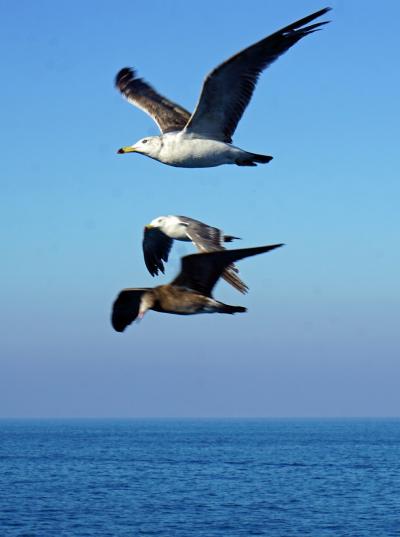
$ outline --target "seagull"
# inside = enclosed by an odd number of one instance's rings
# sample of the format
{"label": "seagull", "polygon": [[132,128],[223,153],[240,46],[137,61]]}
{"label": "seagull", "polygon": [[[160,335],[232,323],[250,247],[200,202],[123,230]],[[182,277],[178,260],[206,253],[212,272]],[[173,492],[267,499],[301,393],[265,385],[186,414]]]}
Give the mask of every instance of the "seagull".
{"label": "seagull", "polygon": [[193,114],[161,95],[144,80],[138,77],[133,69],[126,67],[120,70],[116,76],[115,85],[128,101],[151,116],[161,131],[161,135],[142,138],[136,144],[120,148],[117,153],[140,153],[165,164],[177,167],[194,168],[212,167],[227,164],[235,164],[239,166],[255,166],[259,163],[268,163],[273,157],[245,151],[231,144],[234,132],[251,98],[261,72],[302,38],[314,32],[329,21],[305,25],[328,12],[332,8],[325,8],[287,26],[236,54],[212,70],[205,79],[198,102]]}
{"label": "seagull", "polygon": [[[159,270],[164,274],[164,266],[163,261],[167,262],[173,240],[190,241],[196,246],[199,252],[206,252],[224,250],[223,242],[229,242],[240,238],[223,234],[221,230],[203,223],[197,220],[184,216],[178,216],[170,215],[157,217],[144,227],[143,242],[143,251],[145,263],[148,270],[152,276],[157,275]],[[222,274],[222,278],[242,293],[246,293],[249,289],[246,285],[237,275],[238,269],[233,265],[226,268]]]}
{"label": "seagull", "polygon": [[113,305],[111,321],[113,327],[117,332],[121,332],[137,318],[141,319],[148,309],[160,312],[183,315],[188,315],[200,313],[219,313],[232,314],[246,311],[245,307],[228,305],[216,300],[212,296],[212,290],[225,269],[238,260],[269,251],[284,245],[282,244],[274,244],[265,246],[241,249],[226,250],[197,254],[193,254],[183,257],[181,261],[181,270],[177,277],[169,284],[150,288],[130,288],[122,290],[119,294]]}

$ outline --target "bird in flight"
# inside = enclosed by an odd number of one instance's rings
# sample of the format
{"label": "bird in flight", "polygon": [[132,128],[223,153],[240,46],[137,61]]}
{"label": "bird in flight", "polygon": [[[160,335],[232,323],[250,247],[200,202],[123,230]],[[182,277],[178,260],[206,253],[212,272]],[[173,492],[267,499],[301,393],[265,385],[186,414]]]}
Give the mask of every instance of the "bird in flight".
{"label": "bird in flight", "polygon": [[[161,216],[154,219],[144,228],[143,240],[142,244],[145,264],[148,270],[152,276],[156,276],[160,270],[164,274],[164,262],[168,262],[168,257],[172,246],[173,240],[190,241],[195,245],[199,252],[207,252],[224,250],[223,242],[229,242],[240,238],[229,235],[224,235],[221,230],[194,219],[184,216],[178,216],[170,215],[168,216]],[[223,272],[221,277],[240,292],[245,293],[248,291],[247,285],[237,276],[238,270],[234,265],[230,265]]]}
{"label": "bird in flight", "polygon": [[227,164],[235,164],[239,166],[255,166],[259,163],[268,163],[273,157],[249,152],[232,145],[232,137],[245,110],[250,101],[260,73],[302,38],[314,32],[329,21],[307,24],[328,12],[332,8],[324,8],[285,27],[236,54],[212,70],[205,79],[197,106],[192,114],[179,105],[162,96],[145,81],[137,76],[133,69],[125,67],[117,73],[115,83],[117,88],[128,101],[151,116],[158,126],[161,132],[159,136],[147,136],[132,145],[120,148],[118,153],[140,153],[165,164],[177,167],[196,168],[211,167]]}
{"label": "bird in flight", "polygon": [[202,313],[221,313],[232,314],[246,311],[245,307],[228,305],[216,300],[212,296],[212,290],[226,268],[240,259],[270,251],[283,245],[281,244],[274,244],[265,246],[250,248],[218,251],[191,255],[183,257],[181,261],[181,270],[177,277],[169,284],[150,288],[131,288],[122,290],[119,294],[113,305],[111,321],[113,328],[120,333],[137,318],[141,319],[147,310],[182,315],[188,315]]}

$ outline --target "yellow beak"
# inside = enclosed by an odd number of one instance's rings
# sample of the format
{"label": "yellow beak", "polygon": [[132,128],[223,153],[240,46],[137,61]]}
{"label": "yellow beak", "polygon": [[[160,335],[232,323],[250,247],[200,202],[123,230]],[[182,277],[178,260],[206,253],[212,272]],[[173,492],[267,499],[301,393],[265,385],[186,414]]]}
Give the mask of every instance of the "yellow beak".
{"label": "yellow beak", "polygon": [[116,152],[119,154],[129,153],[132,152],[140,152],[135,147],[131,146],[126,146],[121,148]]}

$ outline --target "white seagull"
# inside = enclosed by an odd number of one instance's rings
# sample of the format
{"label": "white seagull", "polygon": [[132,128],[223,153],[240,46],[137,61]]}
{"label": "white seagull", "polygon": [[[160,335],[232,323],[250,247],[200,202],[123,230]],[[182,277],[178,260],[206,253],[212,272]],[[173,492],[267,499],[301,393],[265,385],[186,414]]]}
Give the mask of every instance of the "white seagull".
{"label": "white seagull", "polygon": [[[174,239],[182,241],[192,242],[200,253],[224,250],[223,242],[230,242],[238,237],[223,234],[221,230],[194,219],[184,216],[168,215],[170,216],[161,216],[154,219],[144,228],[143,241],[143,253],[146,266],[152,276],[157,275],[159,270],[164,274],[164,266],[163,261],[167,263],[172,244]],[[231,265],[222,272],[222,278],[239,291],[243,293],[247,292],[248,288],[244,282],[237,276],[238,270],[234,265]]]}
{"label": "white seagull", "polygon": [[302,38],[314,32],[329,21],[305,25],[328,12],[332,8],[325,8],[287,26],[236,54],[212,70],[205,79],[197,106],[192,114],[177,104],[160,95],[144,80],[136,77],[135,71],[129,68],[123,68],[117,73],[115,85],[128,101],[151,116],[161,130],[161,135],[145,137],[133,145],[120,148],[118,153],[136,152],[172,166],[191,168],[213,167],[225,164],[235,164],[239,166],[255,166],[259,163],[268,163],[273,157],[245,151],[231,144],[233,134],[251,98],[261,72]]}

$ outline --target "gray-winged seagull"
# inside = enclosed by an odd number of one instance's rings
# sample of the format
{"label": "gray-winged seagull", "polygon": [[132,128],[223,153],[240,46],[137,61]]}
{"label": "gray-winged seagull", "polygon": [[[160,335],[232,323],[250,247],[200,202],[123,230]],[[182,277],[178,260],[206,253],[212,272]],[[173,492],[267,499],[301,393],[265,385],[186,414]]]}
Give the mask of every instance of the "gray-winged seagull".
{"label": "gray-winged seagull", "polygon": [[328,12],[332,8],[324,8],[276,32],[236,54],[212,70],[205,79],[199,100],[193,114],[159,94],[144,80],[136,77],[135,71],[129,68],[120,69],[116,77],[116,86],[128,101],[150,115],[157,124],[161,132],[160,136],[150,136],[143,138],[133,145],[121,148],[118,153],[137,152],[171,166],[192,168],[211,167],[226,164],[235,164],[241,166],[255,166],[259,163],[268,163],[273,157],[245,151],[231,144],[233,134],[251,98],[261,72],[302,38],[314,32],[329,21],[305,25]]}
{"label": "gray-winged seagull", "polygon": [[111,322],[113,327],[116,331],[121,332],[138,317],[142,318],[147,310],[151,309],[160,312],[184,315],[203,313],[221,313],[232,314],[246,311],[245,307],[228,305],[218,301],[212,297],[212,290],[225,269],[233,263],[243,258],[267,252],[283,245],[275,244],[259,247],[220,251],[184,256],[181,261],[181,270],[177,277],[169,284],[158,286],[154,288],[135,288],[125,289],[120,292],[113,305]]}
{"label": "gray-winged seagull", "polygon": [[[223,242],[230,242],[238,237],[228,235],[224,235],[220,229],[213,227],[194,219],[184,216],[168,215],[170,216],[161,216],[154,219],[144,228],[143,241],[143,253],[146,266],[152,276],[157,275],[159,270],[164,273],[164,266],[163,261],[167,263],[170,250],[172,246],[173,240],[190,241],[195,245],[200,252],[220,251],[224,249]],[[232,264],[223,271],[222,278],[239,291],[243,293],[247,292],[248,288],[244,282],[237,276],[238,269]]]}

